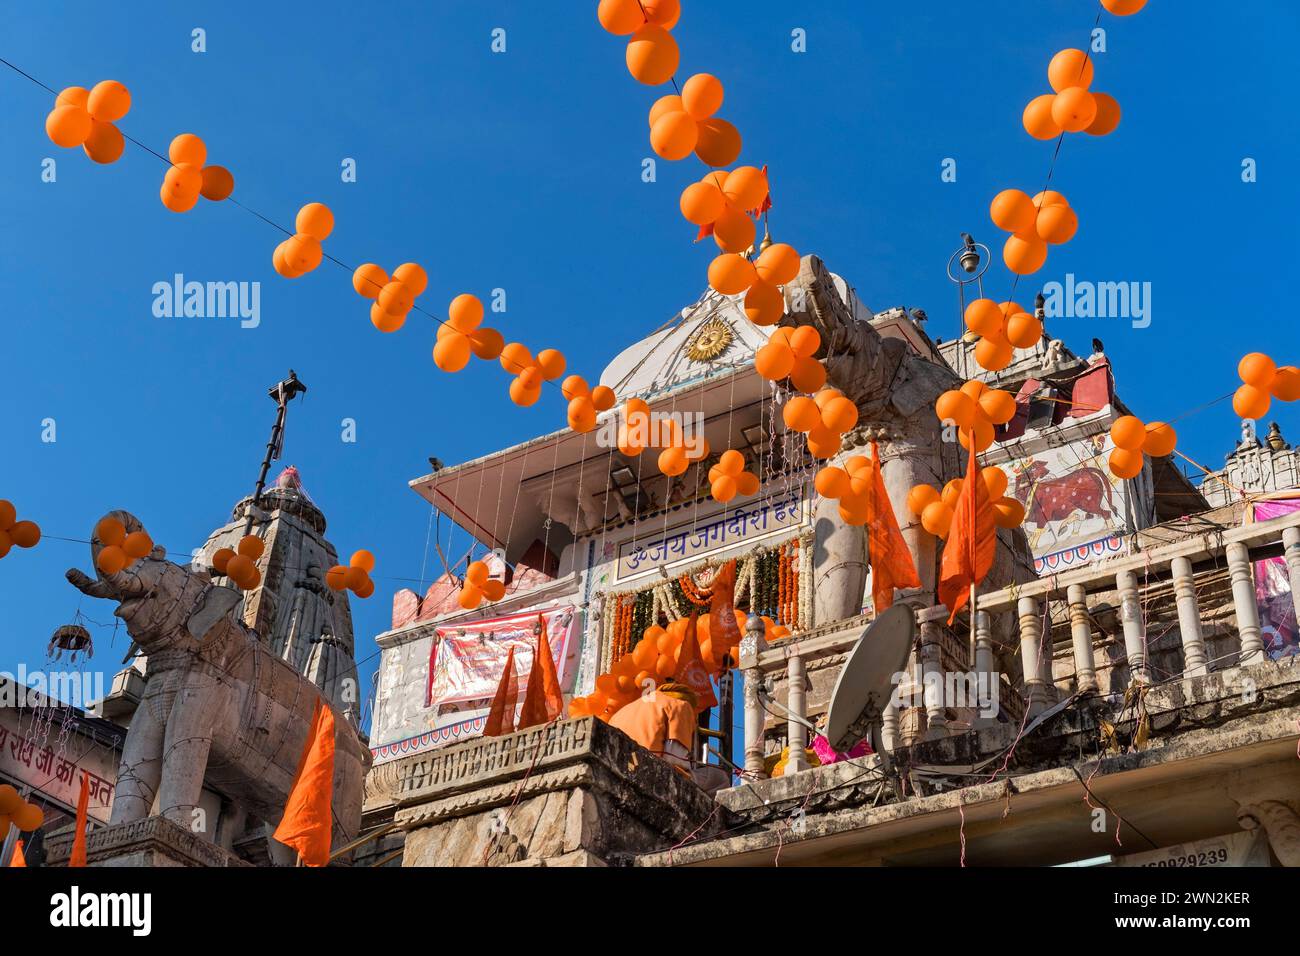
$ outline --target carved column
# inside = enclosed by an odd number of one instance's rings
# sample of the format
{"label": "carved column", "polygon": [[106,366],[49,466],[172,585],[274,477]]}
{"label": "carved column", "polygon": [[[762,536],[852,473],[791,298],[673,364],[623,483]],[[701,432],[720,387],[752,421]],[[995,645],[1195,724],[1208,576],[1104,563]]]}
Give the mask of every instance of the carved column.
{"label": "carved column", "polygon": [[1121,605],[1120,607],[1127,661],[1132,681],[1146,683],[1150,680],[1148,672],[1144,630],[1136,574],[1131,571],[1122,571],[1117,574],[1116,581]]}
{"label": "carved column", "polygon": [[815,512],[813,586],[815,621],[821,625],[856,615],[861,612],[867,573],[865,528],[848,525],[840,516],[838,500],[820,499]]}
{"label": "carved column", "polygon": [[1300,527],[1291,527],[1284,530],[1282,536],[1284,547],[1284,558],[1287,566],[1290,586],[1293,595],[1300,595]]}
{"label": "carved column", "polygon": [[1020,642],[1023,676],[1028,712],[1032,718],[1047,708],[1048,696],[1046,683],[1043,679],[1042,657],[1046,657],[1050,662],[1051,652],[1050,645],[1040,655],[1040,645],[1042,638],[1041,618],[1037,599],[1028,596],[1019,598],[1017,606],[1020,629]]}
{"label": "carved column", "polygon": [[1081,585],[1075,584],[1069,586],[1067,592],[1076,677],[1077,691],[1084,694],[1091,694],[1097,691],[1096,667],[1090,620],[1086,598],[1086,589]]}
{"label": "carved column", "polygon": [[787,672],[788,689],[787,707],[791,714],[788,723],[789,754],[785,770],[786,775],[796,773],[809,769],[805,751],[808,745],[806,727],[795,717],[804,718],[806,710],[806,673],[803,658],[796,653],[788,659]]}
{"label": "carved column", "polygon": [[738,647],[739,663],[743,673],[744,715],[745,739],[744,744],[744,765],[746,771],[759,777],[765,777],[764,748],[765,713],[760,703],[758,693],[764,676],[758,665],[759,655],[767,647],[762,635],[764,625],[758,614],[750,614],[746,624],[746,632]]}
{"label": "carved column", "polygon": [[923,688],[926,716],[929,729],[938,734],[946,732],[947,722],[943,697],[944,679],[942,656],[942,629],[940,623],[933,621],[926,621],[921,624],[921,646],[920,651]]}
{"label": "carved column", "polygon": [[1227,545],[1226,551],[1240,642],[1239,664],[1254,664],[1264,661],[1263,647],[1252,566],[1247,545],[1238,542]]}
{"label": "carved column", "polygon": [[1285,867],[1300,867],[1300,817],[1288,803],[1272,799],[1238,805],[1237,820],[1244,830],[1252,831],[1262,827],[1265,831],[1274,854]]}
{"label": "carved column", "polygon": [[899,711],[897,705],[892,702],[882,711],[881,745],[885,751],[892,752],[898,746],[900,725],[899,720]]}
{"label": "carved column", "polygon": [[988,678],[991,687],[996,683],[996,679],[991,627],[991,619],[989,613],[985,611],[978,611],[976,615],[975,647],[974,658],[974,669],[977,675]]}
{"label": "carved column", "polygon": [[1184,675],[1189,677],[1204,676],[1208,671],[1191,562],[1187,557],[1175,557],[1171,564],[1181,638],[1185,659]]}

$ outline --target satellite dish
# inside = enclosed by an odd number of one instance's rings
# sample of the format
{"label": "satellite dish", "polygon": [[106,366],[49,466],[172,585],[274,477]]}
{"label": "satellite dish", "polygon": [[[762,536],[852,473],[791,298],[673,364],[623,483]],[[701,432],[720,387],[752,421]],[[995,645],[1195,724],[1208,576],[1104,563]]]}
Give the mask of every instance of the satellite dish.
{"label": "satellite dish", "polygon": [[895,686],[894,675],[904,670],[915,639],[916,629],[914,609],[904,604],[891,606],[866,628],[842,669],[831,697],[825,735],[832,748],[837,752],[845,753],[867,736],[875,753],[882,753],[879,736],[883,712],[891,700]]}

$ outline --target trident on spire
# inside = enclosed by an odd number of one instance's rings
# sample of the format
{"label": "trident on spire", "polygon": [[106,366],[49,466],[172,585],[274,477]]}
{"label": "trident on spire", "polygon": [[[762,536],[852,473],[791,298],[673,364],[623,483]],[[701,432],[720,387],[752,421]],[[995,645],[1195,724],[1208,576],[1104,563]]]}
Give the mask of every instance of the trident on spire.
{"label": "trident on spire", "polygon": [[298,379],[294,370],[290,369],[288,378],[271,387],[268,392],[269,397],[277,403],[278,410],[256,484],[251,505],[246,515],[245,535],[251,534],[253,522],[253,509],[257,506],[266,483],[266,478],[272,461],[280,458],[283,449],[284,431],[288,403],[297,395],[307,393],[307,387]]}

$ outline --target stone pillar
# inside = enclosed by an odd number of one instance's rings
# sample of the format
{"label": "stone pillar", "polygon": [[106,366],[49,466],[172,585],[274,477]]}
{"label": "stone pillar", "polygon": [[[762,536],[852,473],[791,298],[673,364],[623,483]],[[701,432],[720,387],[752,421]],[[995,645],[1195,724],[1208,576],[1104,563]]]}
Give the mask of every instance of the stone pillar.
{"label": "stone pillar", "polygon": [[897,705],[891,702],[882,712],[881,745],[885,751],[892,752],[898,746],[900,725],[899,724],[899,711]]}
{"label": "stone pillar", "polygon": [[797,653],[788,659],[787,672],[788,693],[787,698],[787,707],[791,714],[787,727],[789,754],[784,774],[798,773],[810,768],[805,752],[808,745],[806,727],[795,717],[804,718],[806,711],[806,672],[802,657]]}
{"label": "stone pillar", "polygon": [[764,776],[764,712],[758,699],[758,687],[763,678],[762,671],[755,667],[743,671],[744,719],[745,738],[744,747],[744,767],[746,771],[760,777]]}
{"label": "stone pillar", "polygon": [[996,682],[991,626],[991,619],[989,613],[985,611],[977,611],[976,618],[974,669],[977,675],[986,675],[991,681]]}
{"label": "stone pillar", "polygon": [[1187,557],[1176,557],[1170,562],[1179,621],[1180,632],[1185,658],[1184,677],[1205,676],[1208,672],[1191,562]]}
{"label": "stone pillar", "polygon": [[1037,599],[1029,596],[1019,598],[1017,606],[1020,629],[1020,645],[1023,675],[1028,711],[1032,718],[1047,708],[1048,696],[1046,683],[1043,679],[1041,658],[1045,657],[1050,661],[1051,652],[1050,647],[1044,648],[1044,653],[1040,655],[1040,643],[1042,639],[1041,618]]}
{"label": "stone pillar", "polygon": [[1240,642],[1239,664],[1253,664],[1262,662],[1264,658],[1258,608],[1249,550],[1245,544],[1237,542],[1228,545],[1226,551]]}
{"label": "stone pillar", "polygon": [[1116,581],[1121,604],[1121,617],[1127,659],[1132,682],[1149,683],[1144,631],[1136,575],[1133,571],[1122,571],[1117,574]]}
{"label": "stone pillar", "polygon": [[867,573],[865,528],[848,525],[840,516],[838,500],[820,499],[815,514],[813,570],[814,620],[819,625],[845,619],[861,612]]}
{"label": "stone pillar", "polygon": [[1300,527],[1291,527],[1283,530],[1282,540],[1284,545],[1284,558],[1287,566],[1290,586],[1293,595],[1300,595]]}
{"label": "stone pillar", "polygon": [[1067,592],[1076,676],[1076,686],[1079,693],[1086,694],[1095,694],[1098,690],[1094,650],[1085,589],[1082,585],[1075,584],[1069,586]]}
{"label": "stone pillar", "polygon": [[[920,650],[922,682],[927,722],[931,736],[945,735],[947,724],[943,695],[944,682],[942,655],[942,626],[934,620],[921,623],[921,645]],[[932,673],[935,677],[929,678]]]}

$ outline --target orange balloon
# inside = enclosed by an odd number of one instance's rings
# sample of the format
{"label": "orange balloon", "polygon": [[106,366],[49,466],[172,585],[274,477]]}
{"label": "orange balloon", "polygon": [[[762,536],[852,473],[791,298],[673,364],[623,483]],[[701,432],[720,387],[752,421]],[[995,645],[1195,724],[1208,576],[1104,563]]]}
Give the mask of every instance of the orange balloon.
{"label": "orange balloon", "polygon": [[833,466],[822,466],[815,475],[814,486],[818,493],[826,498],[839,499],[850,492],[850,482],[848,474],[843,469]]}
{"label": "orange balloon", "polygon": [[403,327],[406,320],[406,314],[394,315],[387,313],[377,301],[371,305],[370,318],[373,326],[382,333],[392,333]]}
{"label": "orange balloon", "polygon": [[995,523],[998,527],[1007,528],[1014,528],[1019,526],[1023,523],[1025,515],[1025,509],[1022,503],[1013,498],[1000,497],[992,502]]}
{"label": "orange balloon", "polygon": [[752,166],[741,166],[731,171],[723,188],[724,194],[729,202],[738,209],[749,211],[757,209],[768,194],[768,180],[762,170]]}
{"label": "orange balloon", "polygon": [[354,272],[352,280],[355,291],[367,299],[375,299],[390,280],[386,271],[374,263],[365,263],[357,268]]}
{"label": "orange balloon", "polygon": [[660,26],[647,25],[636,30],[628,42],[626,53],[626,64],[633,78],[646,85],[654,86],[667,82],[677,70],[680,55],[677,43],[670,33]]}
{"label": "orange balloon", "polygon": [[680,0],[640,0],[640,4],[645,13],[648,22],[668,30],[672,29],[678,21],[681,13]]}
{"label": "orange balloon", "polygon": [[1261,352],[1253,352],[1247,354],[1239,361],[1238,372],[1241,379],[1244,383],[1266,391],[1272,386],[1276,371],[1276,365],[1273,359]]}
{"label": "orange balloon", "polygon": [[786,332],[790,347],[797,357],[813,357],[821,345],[820,335],[815,327],[810,325],[805,325],[790,329],[780,330]]}
{"label": "orange balloon", "polygon": [[516,377],[512,382],[509,388],[509,394],[512,402],[522,407],[533,406],[540,397],[541,389],[540,385],[530,388],[525,384],[521,378]]}
{"label": "orange balloon", "polygon": [[1094,91],[1093,95],[1096,106],[1096,115],[1092,123],[1084,131],[1090,135],[1099,136],[1107,135],[1117,128],[1121,120],[1122,111],[1118,101],[1111,95]]}
{"label": "orange balloon", "polygon": [[674,446],[662,450],[658,458],[658,467],[663,474],[670,476],[676,476],[684,473],[689,464],[684,448]]}
{"label": "orange balloon", "polygon": [[[1041,209],[1054,205],[1064,205],[1069,206],[1068,200],[1062,193],[1052,190],[1044,190],[1031,198],[1036,208]],[[1024,311],[1023,308],[1019,311]]]}
{"label": "orange balloon", "polygon": [[1035,235],[1030,237],[1012,235],[1007,238],[1003,251],[1004,261],[1009,270],[1019,275],[1029,275],[1039,270],[1046,261],[1047,251],[1047,244]]}
{"label": "orange balloon", "polygon": [[340,591],[346,587],[344,579],[347,569],[344,565],[335,565],[326,572],[325,577],[325,583],[331,590]]}
{"label": "orange balloon", "polygon": [[402,315],[406,313],[413,307],[414,297],[409,287],[395,279],[391,279],[381,290],[378,297],[378,303],[383,310],[393,315]]}
{"label": "orange balloon", "polygon": [[45,127],[48,136],[56,145],[66,148],[82,145],[91,134],[93,127],[93,121],[89,112],[77,106],[67,105],[55,107],[47,116]]}
{"label": "orange balloon", "polygon": [[787,428],[799,432],[808,432],[822,425],[820,410],[813,399],[803,396],[796,396],[786,401],[782,412],[783,420]]}
{"label": "orange balloon", "polygon": [[697,122],[691,115],[683,111],[674,111],[666,113],[655,121],[650,133],[650,141],[653,151],[662,158],[672,161],[684,159],[694,151],[698,140]]}
{"label": "orange balloon", "polygon": [[1244,384],[1236,390],[1233,399],[1233,408],[1238,417],[1245,419],[1258,419],[1267,414],[1271,402],[1270,393],[1253,385]]}
{"label": "orange balloon", "polygon": [[[448,306],[448,323],[459,332],[468,333],[478,328],[484,318],[484,307],[478,297],[467,293],[463,293],[456,296]],[[528,354],[527,361],[521,362],[520,369],[524,365],[531,364],[531,354]],[[518,368],[511,369],[507,371],[518,371]]]}
{"label": "orange balloon", "polygon": [[969,441],[972,432],[975,440],[975,452],[981,452],[990,447],[994,440],[994,430],[992,424],[985,419],[976,418],[970,429],[960,429],[958,433],[959,441],[963,448],[970,448]]}
{"label": "orange balloon", "polygon": [[164,178],[164,186],[180,196],[192,197],[197,199],[202,186],[202,177],[200,168],[192,164],[177,164],[170,167],[167,171]]}
{"label": "orange balloon", "polygon": [[1094,76],[1094,67],[1088,54],[1079,49],[1065,49],[1057,53],[1049,63],[1048,72],[1049,83],[1058,94],[1070,88],[1075,87],[1085,90],[1090,86]]}
{"label": "orange balloon", "polygon": [[600,0],[597,15],[600,23],[605,30],[615,35],[627,35],[633,33],[645,23],[646,19],[637,0]]}
{"label": "orange balloon", "polygon": [[66,88],[59,93],[56,99],[56,106],[72,105],[88,111],[89,90],[83,87],[73,86]]}
{"label": "orange balloon", "polygon": [[241,582],[248,580],[256,569],[253,559],[237,554],[227,561],[226,576],[239,586]]}
{"label": "orange balloon", "polygon": [[1146,437],[1146,426],[1138,417],[1130,415],[1124,415],[1117,419],[1110,428],[1110,436],[1113,443],[1117,448],[1132,450],[1140,449]]}
{"label": "orange balloon", "polygon": [[1078,226],[1077,214],[1068,206],[1058,204],[1045,207],[1038,211],[1035,223],[1035,230],[1038,237],[1048,243],[1061,244],[1069,241],[1076,233]]}
{"label": "orange balloon", "polygon": [[1011,233],[1024,233],[1033,228],[1037,212],[1028,194],[1018,189],[1006,189],[996,195],[990,206],[990,217],[997,227]]}
{"label": "orange balloon", "polygon": [[[322,242],[328,238],[334,226],[334,217],[332,211],[324,204],[317,202],[305,204],[296,215],[295,226],[298,233],[308,236]],[[393,278],[402,279],[396,271]]]}
{"label": "orange balloon", "polygon": [[544,379],[553,380],[562,376],[566,366],[566,359],[562,352],[556,349],[544,349],[537,354],[537,364]]}
{"label": "orange balloon", "polygon": [[[490,575],[490,570],[485,562],[481,561],[473,561],[467,565],[465,579],[470,584],[477,588],[482,589]],[[355,559],[351,564],[356,565]],[[370,571],[372,567],[365,570]]]}
{"label": "orange balloon", "polygon": [[493,602],[501,600],[505,594],[505,586],[504,582],[496,579],[490,579],[483,584],[483,595],[489,601]]}
{"label": "orange balloon", "polygon": [[1058,93],[1052,105],[1052,120],[1066,132],[1079,132],[1084,130],[1094,122],[1097,112],[1096,99],[1085,89],[1075,86]]}
{"label": "orange balloon", "polygon": [[839,435],[819,425],[808,433],[807,440],[807,447],[811,456],[817,459],[829,459],[839,453],[842,447],[842,441]]}
{"label": "orange balloon", "polygon": [[458,594],[457,601],[461,608],[467,610],[474,610],[482,603],[483,595],[480,590],[469,585],[465,585]]}
{"label": "orange balloon", "polygon": [[1142,470],[1144,462],[1143,455],[1140,450],[1117,448],[1110,453],[1108,460],[1108,468],[1114,476],[1121,479],[1131,479],[1137,476]]}
{"label": "orange balloon", "polygon": [[995,500],[1003,496],[1008,485],[1008,479],[1006,474],[1000,467],[985,467],[980,470],[980,475],[983,481],[990,500]]}
{"label": "orange balloon", "polygon": [[319,266],[323,257],[323,251],[319,240],[303,234],[296,234],[285,241],[283,255],[284,261],[290,270],[299,275],[313,270]]}
{"label": "orange balloon", "polygon": [[789,377],[791,384],[798,392],[814,393],[818,391],[826,384],[827,374],[825,367],[815,358],[804,356],[797,356],[791,373]]}
{"label": "orange balloon", "polygon": [[1002,332],[1005,321],[1005,315],[996,302],[987,298],[981,298],[973,301],[967,306],[964,316],[966,327],[971,331],[981,336],[996,336]]}
{"label": "orange balloon", "polygon": [[921,515],[921,524],[926,531],[939,538],[947,538],[953,518],[953,510],[942,501],[934,501],[925,507]]}
{"label": "orange balloon", "polygon": [[592,431],[596,424],[596,410],[589,397],[580,395],[573,398],[569,403],[567,411],[567,420],[571,429],[577,432],[584,433]]}
{"label": "orange balloon", "polygon": [[[973,379],[963,383],[959,390],[978,402],[979,398],[988,390],[988,386],[984,382]],[[993,337],[1000,341],[1001,337]]]}
{"label": "orange balloon", "polygon": [[983,368],[989,371],[1000,371],[1009,365],[1013,356],[1013,348],[1009,342],[985,337],[978,342],[974,351],[976,361]]}
{"label": "orange balloon", "polygon": [[[771,326],[779,322],[785,311],[784,295],[775,286],[756,280],[746,293],[744,300],[744,310],[747,318],[757,326]],[[799,389],[805,391],[812,391],[816,389]]]}
{"label": "orange balloon", "polygon": [[120,520],[110,517],[105,517],[97,524],[94,537],[104,546],[118,546],[126,539],[126,528]]}
{"label": "orange balloon", "polygon": [[118,573],[126,567],[128,559],[121,547],[113,545],[101,549],[96,559],[96,565],[99,571],[106,575]]}
{"label": "orange balloon", "polygon": [[234,183],[233,176],[227,168],[219,165],[210,165],[203,168],[201,172],[202,183],[200,192],[203,197],[211,201],[220,201],[226,199],[233,193]]}
{"label": "orange balloon", "polygon": [[770,341],[756,351],[755,360],[755,370],[763,379],[771,381],[779,381],[787,377],[792,370],[796,357],[791,349],[784,342]]}
{"label": "orange balloon", "polygon": [[929,505],[941,500],[938,490],[928,484],[917,484],[909,491],[906,501],[908,509],[914,514],[920,516]]}
{"label": "orange balloon", "polygon": [[86,107],[92,117],[100,122],[116,122],[128,114],[131,104],[131,95],[122,83],[112,80],[105,80],[95,85],[88,95]]}
{"label": "orange balloon", "polygon": [[999,425],[1006,424],[1015,416],[1017,409],[1015,398],[1007,391],[996,389],[989,389],[983,392],[977,402],[980,411],[992,424]]}
{"label": "orange balloon", "polygon": [[459,332],[454,332],[438,339],[433,350],[433,359],[436,366],[443,371],[451,373],[458,372],[467,365],[471,354],[471,345],[469,337]]}
{"label": "orange balloon", "polygon": [[751,472],[745,471],[736,477],[738,493],[743,496],[749,496],[757,493],[760,488],[760,481],[757,475]]}
{"label": "orange balloon", "polygon": [[1283,366],[1277,368],[1270,389],[1272,396],[1283,401],[1294,401],[1300,398],[1300,370],[1295,366]]}
{"label": "orange balloon", "polygon": [[241,538],[237,545],[237,553],[241,554],[255,561],[261,557],[265,551],[265,543],[263,539],[254,534],[250,534]]}
{"label": "orange balloon", "polygon": [[749,289],[758,280],[754,264],[741,255],[733,253],[724,253],[717,256],[711,263],[708,270],[709,285],[716,291],[724,295],[738,295]]}
{"label": "orange balloon", "polygon": [[123,135],[114,124],[96,121],[92,121],[91,132],[83,144],[83,150],[89,158],[98,163],[107,164],[114,162],[123,154],[125,141]]}
{"label": "orange balloon", "polygon": [[173,165],[187,164],[202,168],[206,162],[207,154],[206,144],[197,134],[183,133],[178,135],[170,142],[168,154],[170,161]]}
{"label": "orange balloon", "polygon": [[857,406],[849,399],[843,396],[832,399],[822,410],[822,417],[824,425],[833,432],[840,434],[847,432],[857,424],[859,416]]}
{"label": "orange balloon", "polygon": [[676,94],[668,94],[658,98],[652,106],[648,115],[648,125],[652,129],[658,120],[669,113],[685,111],[681,96]]}
{"label": "orange balloon", "polygon": [[1024,110],[1022,119],[1024,127],[1031,137],[1040,140],[1047,140],[1052,139],[1060,135],[1062,131],[1060,126],[1054,119],[1052,113],[1055,98],[1054,94],[1043,94],[1030,101]]}
{"label": "orange balloon", "polygon": [[19,832],[32,832],[40,828],[43,824],[45,819],[43,810],[34,803],[24,802],[11,817],[11,822]]}
{"label": "orange balloon", "polygon": [[1146,4],[1147,0],[1101,0],[1103,7],[1108,11],[1117,16],[1126,16],[1134,14],[1140,11]]}
{"label": "orange balloon", "polygon": [[1143,452],[1152,457],[1163,457],[1172,453],[1176,445],[1177,437],[1175,430],[1171,425],[1161,422],[1153,422],[1146,425],[1146,432],[1142,448]]}
{"label": "orange balloon", "polygon": [[41,536],[40,527],[33,521],[19,521],[10,526],[7,532],[13,545],[23,548],[30,548],[39,543]]}
{"label": "orange balloon", "polygon": [[742,145],[741,135],[734,125],[723,119],[715,117],[699,122],[697,146],[695,150],[697,157],[707,165],[713,167],[723,167],[734,163],[741,151]]}
{"label": "orange balloon", "polygon": [[720,503],[727,503],[735,497],[738,491],[737,482],[734,477],[727,475],[719,475],[710,482],[710,492],[712,497]]}
{"label": "orange balloon", "polygon": [[710,182],[691,183],[682,193],[679,204],[683,217],[694,225],[703,225],[713,222],[725,209],[725,200],[720,189]]}
{"label": "orange balloon", "polygon": [[801,265],[799,253],[790,245],[783,243],[775,243],[761,252],[754,264],[759,278],[771,285],[784,285],[793,281],[798,276]]}
{"label": "orange balloon", "polygon": [[485,360],[493,360],[499,357],[504,346],[504,340],[502,335],[498,330],[486,327],[480,327],[469,334],[472,352],[479,358]]}
{"label": "orange balloon", "polygon": [[685,110],[696,120],[705,120],[712,116],[721,107],[724,97],[724,90],[721,81],[711,74],[699,73],[690,77],[682,87],[681,99]]}
{"label": "orange balloon", "polygon": [[574,374],[565,378],[561,385],[561,393],[569,401],[581,396],[586,397],[590,397],[590,389],[586,380],[582,376]]}
{"label": "orange balloon", "polygon": [[729,204],[714,222],[714,240],[724,252],[735,253],[743,253],[754,245],[756,234],[756,226],[753,220],[744,212]]}
{"label": "orange balloon", "polygon": [[165,180],[160,189],[160,199],[165,207],[171,211],[179,213],[183,213],[192,209],[199,199],[199,194],[197,190],[192,193],[184,193],[179,191]]}
{"label": "orange balloon", "polygon": [[959,390],[950,390],[941,394],[936,401],[935,410],[937,418],[942,422],[951,422],[959,428],[968,428],[975,419],[977,411],[977,404],[966,393]]}
{"label": "orange balloon", "polygon": [[1041,321],[1034,316],[1023,312],[1011,316],[1007,321],[1005,333],[1009,343],[1016,348],[1030,348],[1037,344],[1043,334],[1043,326]]}

